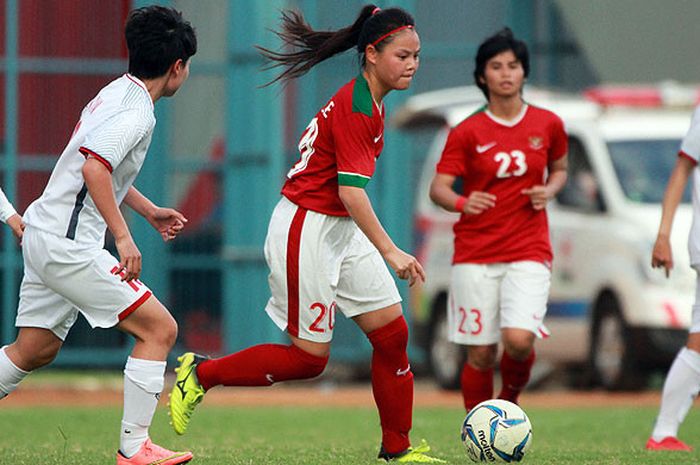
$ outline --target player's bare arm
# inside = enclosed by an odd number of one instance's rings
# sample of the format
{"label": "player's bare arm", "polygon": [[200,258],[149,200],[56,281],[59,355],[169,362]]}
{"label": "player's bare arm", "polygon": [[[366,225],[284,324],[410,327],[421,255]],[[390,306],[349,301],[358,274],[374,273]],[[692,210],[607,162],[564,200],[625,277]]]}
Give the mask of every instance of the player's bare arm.
{"label": "player's bare arm", "polygon": [[13,233],[17,238],[17,239],[21,241],[25,227],[25,225],[20,215],[18,214],[14,214],[7,219],[7,224],[11,229]]}
{"label": "player's bare arm", "polygon": [[454,191],[453,186],[457,176],[447,174],[437,173],[433,179],[430,188],[430,197],[436,204],[449,211],[454,211],[474,215],[483,213],[486,209],[493,208],[496,204],[496,195],[487,192],[473,191],[465,198]]}
{"label": "player's bare arm", "polygon": [[81,170],[90,195],[98,210],[104,219],[110,231],[114,237],[120,260],[120,267],[114,274],[120,274],[125,271],[122,277],[123,281],[130,281],[139,278],[142,266],[141,254],[134,242],[125,220],[118,207],[112,184],[111,174],[105,165],[99,161],[90,157],[86,161]]}
{"label": "player's bare arm", "polygon": [[568,156],[566,155],[550,163],[548,167],[549,174],[545,185],[537,185],[527,189],[523,189],[522,193],[530,197],[532,205],[535,210],[541,210],[545,208],[547,204],[563,187],[567,181]]}
{"label": "player's bare arm", "polygon": [[173,239],[181,232],[188,220],[179,212],[171,208],[163,208],[156,205],[135,188],[131,186],[124,201],[127,205],[146,219],[161,235],[164,241],[168,241]]}
{"label": "player's bare arm", "polygon": [[674,216],[681,199],[691,172],[694,167],[693,162],[687,158],[683,157],[678,157],[676,164],[670,176],[664,195],[662,206],[662,215],[656,241],[652,253],[652,267],[657,268],[664,267],[666,276],[668,277],[673,266],[673,262],[672,249],[670,243],[670,237],[672,226]]}
{"label": "player's bare arm", "polygon": [[372,243],[395,272],[400,279],[408,279],[411,286],[418,280],[425,281],[425,272],[416,258],[404,252],[395,245],[382,226],[373,210],[371,203],[364,189],[357,187],[340,185],[339,190],[339,196],[348,212],[358,226]]}

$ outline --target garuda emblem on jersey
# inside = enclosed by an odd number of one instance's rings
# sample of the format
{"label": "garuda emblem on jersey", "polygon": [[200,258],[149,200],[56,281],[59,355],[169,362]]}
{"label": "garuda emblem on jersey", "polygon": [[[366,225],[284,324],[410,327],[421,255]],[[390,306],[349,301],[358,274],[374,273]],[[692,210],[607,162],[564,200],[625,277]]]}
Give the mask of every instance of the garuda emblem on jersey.
{"label": "garuda emblem on jersey", "polygon": [[538,150],[542,148],[543,146],[543,138],[538,136],[530,136],[529,139],[529,146],[534,150]]}

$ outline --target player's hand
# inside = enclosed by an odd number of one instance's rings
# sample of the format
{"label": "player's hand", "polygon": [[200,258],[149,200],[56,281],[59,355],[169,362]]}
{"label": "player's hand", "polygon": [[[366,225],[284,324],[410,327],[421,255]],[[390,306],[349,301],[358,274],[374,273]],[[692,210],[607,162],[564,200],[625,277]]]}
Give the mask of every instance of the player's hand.
{"label": "player's hand", "polygon": [[658,236],[653,248],[651,264],[653,268],[664,268],[666,277],[668,278],[673,267],[673,261],[672,250],[669,239],[668,237]]}
{"label": "player's hand", "polygon": [[531,204],[535,210],[541,210],[545,209],[548,202],[551,198],[549,191],[546,186],[542,185],[537,185],[530,188],[521,190],[521,193],[530,197]]}
{"label": "player's hand", "polygon": [[489,209],[494,207],[496,203],[496,196],[490,193],[478,191],[472,191],[468,197],[463,210],[464,213],[474,215],[480,214]]}
{"label": "player's hand", "polygon": [[13,233],[21,243],[22,238],[24,229],[25,229],[25,225],[22,219],[19,214],[14,214],[7,219],[7,224],[11,229]]}
{"label": "player's hand", "polygon": [[395,272],[399,278],[404,280],[408,279],[410,287],[418,280],[425,282],[425,273],[422,266],[415,257],[404,252],[398,248],[395,248],[386,254],[384,258]]}
{"label": "player's hand", "polygon": [[179,212],[171,208],[163,208],[157,207],[147,219],[152,226],[160,233],[165,242],[175,239],[177,235],[181,232],[188,220]]}
{"label": "player's hand", "polygon": [[138,279],[142,268],[142,257],[140,252],[130,235],[114,240],[120,259],[119,268],[113,273],[116,275],[120,275],[122,281],[128,282],[134,279]]}

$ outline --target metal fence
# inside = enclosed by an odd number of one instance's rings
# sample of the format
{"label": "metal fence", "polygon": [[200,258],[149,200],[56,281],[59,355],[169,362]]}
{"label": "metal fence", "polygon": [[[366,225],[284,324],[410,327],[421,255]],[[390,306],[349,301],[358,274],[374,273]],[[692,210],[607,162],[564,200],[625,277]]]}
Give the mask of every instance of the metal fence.
{"label": "metal fence", "polygon": [[[282,341],[284,337],[263,313],[269,293],[262,249],[268,220],[288,166],[298,157],[295,149],[298,136],[319,107],[344,83],[360,70],[354,54],[331,60],[288,87],[261,87],[272,75],[261,70],[262,62],[252,45],[279,46],[270,30],[277,26],[281,8],[298,7],[314,27],[331,30],[351,23],[364,1],[280,0],[183,0],[158,3],[179,8],[198,30],[199,50],[191,66],[191,78],[174,99],[156,103],[157,124],[151,149],[135,185],[156,203],[181,209],[190,219],[186,232],[173,243],[165,245],[145,221],[125,211],[145,263],[142,278],[174,314],[180,325],[179,347],[215,354],[236,350],[262,341]],[[0,0],[0,85],[2,89],[0,167],[2,187],[21,212],[41,192],[83,106],[105,84],[126,70],[126,52],[122,30],[128,9],[152,3],[148,1],[36,0]],[[468,83],[477,42],[507,24],[532,45],[534,82],[557,85],[567,63],[577,62],[576,51],[562,32],[555,6],[550,0],[440,0],[402,0],[378,4],[400,6],[414,13],[422,41],[422,67],[412,91],[394,94],[387,101],[388,113],[412,92]],[[400,247],[411,250],[414,232],[412,216],[413,186],[424,151],[423,144],[387,127],[385,153],[368,190],[383,224]],[[70,334],[56,363],[76,365],[121,365],[130,347],[129,338],[113,330],[90,330],[82,317]],[[13,340],[17,292],[22,270],[21,254],[7,227],[2,230],[0,333],[3,344]],[[331,355],[338,361],[356,362],[368,359],[369,347],[362,334],[349,323],[339,320]],[[402,282],[400,289],[409,308],[407,288]]]}

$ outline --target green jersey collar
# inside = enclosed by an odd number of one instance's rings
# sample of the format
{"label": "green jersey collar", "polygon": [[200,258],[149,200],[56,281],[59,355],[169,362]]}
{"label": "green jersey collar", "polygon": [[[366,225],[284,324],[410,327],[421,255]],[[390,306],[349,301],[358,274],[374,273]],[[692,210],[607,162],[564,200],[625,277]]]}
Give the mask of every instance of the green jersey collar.
{"label": "green jersey collar", "polygon": [[374,102],[367,81],[361,73],[357,76],[353,91],[352,104],[352,112],[359,112],[365,114],[371,118],[373,115]]}

